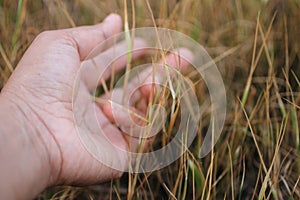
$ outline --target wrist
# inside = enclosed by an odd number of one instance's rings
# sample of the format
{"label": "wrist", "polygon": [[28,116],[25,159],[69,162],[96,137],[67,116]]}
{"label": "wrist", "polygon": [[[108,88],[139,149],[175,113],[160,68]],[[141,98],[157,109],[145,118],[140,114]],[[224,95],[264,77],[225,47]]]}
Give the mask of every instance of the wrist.
{"label": "wrist", "polygon": [[33,113],[30,107],[25,103],[12,95],[4,92],[0,94],[0,142],[1,148],[5,150],[0,153],[1,164],[0,169],[0,175],[2,180],[9,180],[6,184],[0,186],[0,194],[17,199],[22,198],[32,198],[46,188],[54,183],[55,179],[52,175],[52,160],[49,149],[50,148],[49,144],[45,143],[45,139],[43,135],[41,135],[42,126],[37,118]]}

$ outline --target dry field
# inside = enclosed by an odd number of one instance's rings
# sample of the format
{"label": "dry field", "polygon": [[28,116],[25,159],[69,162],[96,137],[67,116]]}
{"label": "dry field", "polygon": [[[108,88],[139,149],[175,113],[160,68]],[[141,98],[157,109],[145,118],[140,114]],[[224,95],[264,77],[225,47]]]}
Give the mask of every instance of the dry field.
{"label": "dry field", "polygon": [[[188,35],[203,46],[214,60],[221,74],[226,88],[227,100],[227,114],[224,128],[220,138],[210,154],[200,160],[197,156],[203,139],[203,133],[208,127],[210,120],[209,113],[202,115],[197,137],[189,149],[181,158],[167,167],[151,173],[137,174],[124,174],[121,179],[94,186],[79,187],[71,186],[61,186],[48,189],[38,199],[300,199],[300,39],[300,0],[145,0],[4,0],[0,0],[0,89],[4,85],[28,46],[39,33],[45,30],[65,28],[98,23],[111,12],[119,13],[129,25],[129,28],[154,26],[167,28],[179,31]],[[209,97],[202,81],[195,84],[200,102]],[[170,138],[156,137],[157,143],[167,143]],[[173,124],[170,118],[169,124]]]}

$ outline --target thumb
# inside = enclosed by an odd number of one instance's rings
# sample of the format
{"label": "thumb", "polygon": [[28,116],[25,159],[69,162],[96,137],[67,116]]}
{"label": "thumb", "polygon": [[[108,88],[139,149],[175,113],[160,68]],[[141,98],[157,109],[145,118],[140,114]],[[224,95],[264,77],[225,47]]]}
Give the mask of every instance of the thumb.
{"label": "thumb", "polygon": [[46,55],[53,50],[54,45],[55,53],[60,54],[60,56],[68,54],[66,50],[72,48],[72,57],[74,52],[78,54],[78,59],[83,60],[87,57],[91,50],[95,48],[97,45],[113,35],[120,32],[122,27],[122,20],[120,16],[116,14],[111,14],[106,17],[102,23],[96,25],[90,26],[83,26],[74,28],[58,30],[46,31],[38,35],[32,44],[26,52],[21,62],[26,65],[32,65],[32,57],[38,58],[42,55]]}
{"label": "thumb", "polygon": [[69,29],[63,30],[69,32],[70,37],[75,41],[78,51],[81,60],[82,60],[87,57],[90,52],[100,43],[104,41],[111,36],[120,32],[122,27],[122,20],[120,16],[116,14],[113,13],[106,17],[102,23],[92,26],[86,26]]}

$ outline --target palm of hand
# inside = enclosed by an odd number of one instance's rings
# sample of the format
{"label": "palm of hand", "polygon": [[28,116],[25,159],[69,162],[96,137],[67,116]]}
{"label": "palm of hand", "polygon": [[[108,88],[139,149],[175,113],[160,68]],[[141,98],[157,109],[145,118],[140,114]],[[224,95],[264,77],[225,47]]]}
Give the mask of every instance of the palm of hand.
{"label": "palm of hand", "polygon": [[[123,173],[110,167],[118,164],[120,169],[128,167],[128,157],[113,147],[121,148],[126,152],[129,146],[136,146],[136,144],[128,145],[128,137],[112,124],[111,107],[96,105],[90,94],[90,90],[98,86],[93,84],[99,78],[94,71],[85,71],[78,83],[76,79],[80,67],[93,48],[107,37],[121,30],[121,18],[116,15],[110,15],[102,24],[94,26],[47,32],[39,35],[27,51],[2,92],[16,103],[33,127],[34,133],[27,133],[35,141],[42,143],[48,155],[47,159],[52,170],[49,179],[49,186],[64,183],[73,183],[88,184],[101,182],[118,177]],[[101,145],[97,145],[99,155],[108,165],[101,163],[90,154],[85,148],[78,133],[79,129],[88,135],[97,135]],[[116,65],[116,69],[121,69],[127,62],[125,54]],[[149,98],[149,87],[140,92],[139,98]],[[133,52],[132,59],[138,58],[143,52]],[[98,123],[102,128],[103,135],[99,134]],[[143,42],[136,42],[137,47],[143,47]],[[107,58],[111,54],[108,50],[103,58]],[[96,62],[101,67],[101,58]],[[169,56],[168,60],[172,61],[175,57]],[[122,43],[119,49],[126,48]],[[109,78],[110,74],[105,74],[105,78]],[[74,107],[73,103],[74,98],[77,102]],[[132,141],[137,143],[137,139]]]}
{"label": "palm of hand", "polygon": [[[73,86],[76,76],[78,70],[84,57],[91,51],[95,44],[95,40],[98,43],[105,38],[99,37],[99,32],[106,26],[111,26],[109,31],[113,32],[114,26],[120,32],[121,22],[119,16],[114,16],[114,23],[109,25],[104,23],[100,25],[90,28],[87,27],[75,29],[71,31],[66,30],[46,32],[38,36],[26,53],[13,74],[10,82],[8,82],[4,90],[9,96],[21,105],[30,121],[36,127],[38,133],[41,137],[45,147],[51,152],[48,158],[53,170],[53,177],[50,178],[50,184],[65,183],[86,183],[101,182],[114,177],[120,176],[122,173],[101,164],[88,153],[84,148],[78,136],[76,128],[77,124],[74,119],[72,100]],[[106,128],[108,136],[113,135],[113,141],[117,145],[126,146],[126,142],[123,137],[116,137],[116,134],[120,136],[121,132],[111,124],[98,106],[95,106],[91,98],[85,98],[82,103],[84,107],[95,110],[101,123],[106,124]],[[113,149],[104,149],[103,154],[110,153],[110,158],[116,162],[124,163],[124,161],[117,159],[124,159],[115,154]],[[87,112],[83,117],[83,126],[88,127],[90,116]],[[80,87],[80,93],[89,95],[88,91],[86,87]],[[90,130],[97,130],[93,127],[89,127]],[[91,29],[89,33],[86,29]],[[106,36],[103,32],[102,36]]]}

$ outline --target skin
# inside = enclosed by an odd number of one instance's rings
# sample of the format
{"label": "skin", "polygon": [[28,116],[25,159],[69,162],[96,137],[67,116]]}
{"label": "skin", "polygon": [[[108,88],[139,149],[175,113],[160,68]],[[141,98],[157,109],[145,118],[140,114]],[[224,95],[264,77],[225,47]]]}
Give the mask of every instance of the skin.
{"label": "skin", "polygon": [[[109,168],[98,161],[85,149],[78,136],[73,115],[72,100],[73,85],[79,68],[93,48],[110,36],[121,31],[122,23],[120,16],[111,13],[101,24],[70,29],[43,32],[35,39],[22,58],[0,94],[0,144],[1,148],[0,155],[0,199],[32,199],[46,188],[57,185],[66,184],[86,185],[104,182],[121,176],[122,172]],[[113,144],[127,150],[131,146],[136,146],[138,140],[129,140],[133,144],[128,145],[128,137],[113,125],[114,118],[111,111],[111,107],[109,103],[95,106],[97,119],[104,127],[104,133]],[[128,158],[118,154],[114,149],[103,149],[103,154],[110,154],[111,162],[117,162],[125,169],[128,165]],[[86,70],[81,81],[84,87],[80,88],[86,94],[97,86],[86,77],[92,77],[95,72]],[[137,99],[148,99],[150,90],[148,85],[139,89]],[[120,62],[116,64],[116,68],[120,69],[126,65],[127,61],[123,58]],[[145,52],[139,51],[132,55],[133,59],[140,57]],[[177,56],[169,55],[166,59],[173,63]],[[141,41],[136,41],[137,49],[146,45]],[[83,101],[88,106],[94,106],[95,102],[89,101]],[[101,69],[101,58],[96,65]],[[141,110],[145,110],[146,103],[142,106]],[[180,63],[180,66],[186,66],[186,63]],[[108,72],[106,79],[111,76]],[[131,122],[124,120],[124,124]]]}

